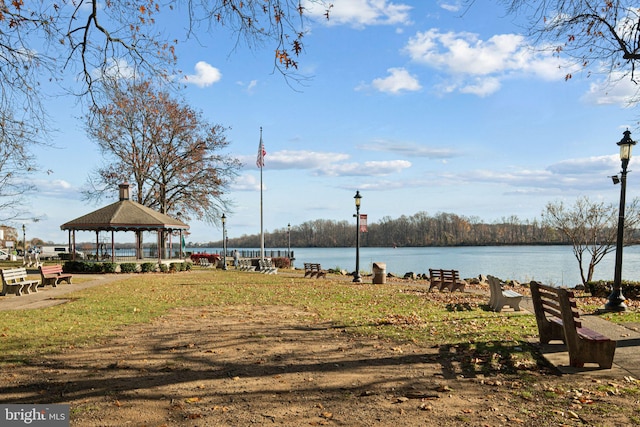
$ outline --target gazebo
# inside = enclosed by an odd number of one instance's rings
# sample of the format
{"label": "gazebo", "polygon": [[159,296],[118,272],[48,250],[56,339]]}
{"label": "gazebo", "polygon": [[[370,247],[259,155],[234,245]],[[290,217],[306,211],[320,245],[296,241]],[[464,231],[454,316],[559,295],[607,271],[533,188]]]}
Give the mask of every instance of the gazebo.
{"label": "gazebo", "polygon": [[[99,232],[104,231],[111,232],[111,260],[115,262],[115,231],[136,232],[136,259],[143,259],[143,253],[139,236],[142,231],[156,231],[158,238],[158,263],[163,262],[162,239],[165,232],[171,235],[175,231],[179,231],[179,242],[183,242],[183,232],[189,229],[188,225],[179,220],[153,210],[129,199],[129,183],[119,184],[119,201],[61,225],[61,229],[69,231],[69,243],[72,259],[75,259],[76,249],[76,231],[96,231],[96,259],[98,259],[99,239]],[[182,245],[180,243],[180,258],[184,257]]]}

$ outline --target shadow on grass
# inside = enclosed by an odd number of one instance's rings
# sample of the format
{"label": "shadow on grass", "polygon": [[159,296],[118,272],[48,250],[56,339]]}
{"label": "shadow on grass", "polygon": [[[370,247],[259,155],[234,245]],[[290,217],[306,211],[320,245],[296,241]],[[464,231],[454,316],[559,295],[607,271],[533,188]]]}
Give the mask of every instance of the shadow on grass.
{"label": "shadow on grass", "polygon": [[[81,402],[85,399],[110,397],[122,400],[163,399],[177,387],[190,387],[194,384],[207,384],[204,392],[214,390],[219,398],[265,398],[282,392],[282,381],[295,383],[295,393],[331,393],[363,396],[373,391],[400,393],[404,390],[434,389],[437,378],[451,379],[495,376],[499,374],[520,374],[526,371],[553,373],[547,366],[529,356],[534,350],[526,343],[481,342],[470,344],[444,344],[431,347],[416,347],[410,344],[403,345],[373,338],[358,338],[330,322],[302,325],[260,320],[226,324],[217,319],[208,324],[198,324],[180,328],[170,321],[162,328],[151,328],[138,333],[131,339],[117,339],[101,346],[67,351],[59,355],[51,355],[28,362],[15,370],[26,374],[20,381],[3,383],[0,387],[0,403],[46,403]],[[321,382],[307,378],[325,378]],[[431,371],[434,375],[417,374]]]}

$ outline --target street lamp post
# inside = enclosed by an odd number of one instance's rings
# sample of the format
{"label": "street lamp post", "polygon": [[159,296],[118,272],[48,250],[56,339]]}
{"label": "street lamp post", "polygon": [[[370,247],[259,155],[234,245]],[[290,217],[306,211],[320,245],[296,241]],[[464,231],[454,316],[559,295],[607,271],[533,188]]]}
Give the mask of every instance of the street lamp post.
{"label": "street lamp post", "polygon": [[637,143],[630,138],[631,132],[626,130],[623,137],[617,144],[620,148],[620,156],[622,169],[619,181],[621,186],[617,238],[614,280],[613,289],[605,306],[605,310],[610,311],[624,311],[628,308],[625,303],[626,298],[623,296],[621,284],[622,278],[622,260],[624,236],[625,200],[626,194],[626,185],[627,167],[631,157],[632,146]]}
{"label": "street lamp post", "polygon": [[359,215],[361,200],[362,196],[360,194],[358,190],[354,196],[356,208],[356,224],[357,228],[356,239],[356,263],[354,277],[353,282],[360,283],[363,281],[360,275],[359,260],[360,233],[360,213]]}
{"label": "street lamp post", "polygon": [[224,213],[223,212],[221,219],[223,230],[223,253],[222,257],[223,263],[222,269],[227,271],[226,254],[227,250],[226,245],[226,226],[225,228],[226,221],[226,217]]}
{"label": "street lamp post", "polygon": [[291,227],[289,222],[287,226],[288,245],[288,249],[287,256],[289,260],[290,268],[292,268],[293,267],[291,257],[291,233],[290,231]]}
{"label": "street lamp post", "polygon": [[23,251],[23,255],[26,254],[26,225],[24,224],[22,225],[23,237],[23,243],[22,247]]}

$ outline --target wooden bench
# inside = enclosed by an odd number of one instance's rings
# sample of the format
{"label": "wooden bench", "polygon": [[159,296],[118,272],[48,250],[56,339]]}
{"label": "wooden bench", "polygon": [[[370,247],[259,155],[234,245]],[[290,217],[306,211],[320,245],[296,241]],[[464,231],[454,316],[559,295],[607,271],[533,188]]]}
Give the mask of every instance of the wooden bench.
{"label": "wooden bench", "polygon": [[58,265],[46,266],[40,266],[39,268],[41,276],[41,280],[42,286],[49,284],[53,287],[57,287],[60,282],[64,281],[71,285],[72,278],[72,274],[64,273],[62,265]]}
{"label": "wooden bench", "polygon": [[466,285],[466,281],[460,279],[458,270],[429,269],[429,279],[430,283],[429,292],[435,287],[442,291],[447,288],[451,293],[458,289],[462,292],[464,291]]}
{"label": "wooden bench", "polygon": [[490,288],[490,298],[489,305],[492,310],[499,313],[506,306],[510,306],[515,311],[521,311],[520,307],[520,303],[523,297],[523,295],[512,290],[503,290],[500,279],[493,276],[487,276]]}
{"label": "wooden bench", "polygon": [[322,277],[326,278],[326,274],[327,272],[321,268],[321,264],[317,263],[304,263],[305,271],[305,273],[304,277],[308,277],[306,276],[312,277],[316,276],[318,278]]}
{"label": "wooden bench", "polygon": [[0,273],[2,277],[2,282],[3,286],[0,295],[3,296],[9,293],[13,293],[18,296],[22,295],[22,293],[28,294],[31,292],[38,292],[37,288],[39,284],[39,280],[27,280],[27,273],[25,268],[14,268],[12,269],[6,269],[0,270]]}
{"label": "wooden bench", "polygon": [[570,367],[583,367],[585,363],[597,363],[601,369],[611,369],[617,342],[597,332],[582,326],[573,291],[562,288],[555,288],[532,281],[531,286],[532,299],[541,343],[546,344],[553,340],[560,340],[564,342],[569,350]]}

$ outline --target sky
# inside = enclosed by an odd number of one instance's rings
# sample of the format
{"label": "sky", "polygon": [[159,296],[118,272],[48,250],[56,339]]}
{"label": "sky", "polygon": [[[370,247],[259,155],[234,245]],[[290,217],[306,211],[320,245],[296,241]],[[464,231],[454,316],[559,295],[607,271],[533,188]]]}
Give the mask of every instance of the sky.
{"label": "sky", "polygon": [[[266,156],[262,172],[263,230],[267,232],[319,219],[354,222],[356,190],[362,195],[361,211],[371,222],[424,212],[430,215],[445,212],[492,222],[515,215],[523,221],[539,218],[547,202],[564,201],[570,204],[583,195],[595,201],[618,203],[620,190],[609,177],[621,171],[617,143],[629,127],[635,140],[638,114],[628,100],[637,90],[629,80],[612,84],[596,65],[585,71],[565,59],[537,49],[524,37],[523,24],[491,2],[477,3],[467,10],[454,0],[440,1],[334,0],[329,22],[322,17],[322,11],[310,9],[304,52],[298,59],[301,82],[287,80],[273,68],[273,46],[251,48],[236,45],[232,35],[222,31],[178,44],[179,66],[187,76],[183,98],[211,123],[228,127],[226,138],[231,142],[225,153],[240,159],[244,165],[226,197],[233,203],[225,222],[229,238],[261,233],[260,170],[256,163],[261,127]],[[37,160],[43,172],[33,178],[38,190],[28,197],[31,206],[24,222],[28,239],[35,237],[56,243],[67,243],[68,236],[59,225],[116,201],[119,194],[95,204],[82,200],[80,192],[91,172],[103,162],[96,145],[84,134],[81,108],[70,96],[50,99],[50,113],[58,129],[50,142],[55,148],[38,149]],[[222,227],[193,219],[187,242],[220,241]],[[633,173],[636,161],[631,158],[626,200],[639,196],[640,176]],[[184,22],[167,19],[166,32],[183,31]],[[77,241],[95,241],[94,233],[79,233]],[[119,232],[117,242],[134,239]]]}

